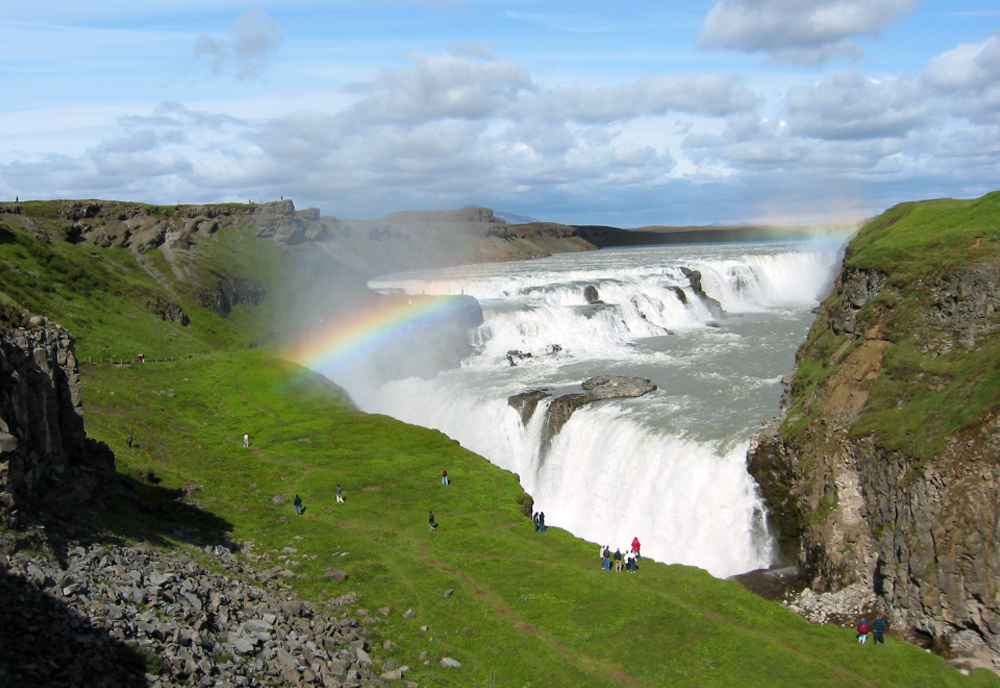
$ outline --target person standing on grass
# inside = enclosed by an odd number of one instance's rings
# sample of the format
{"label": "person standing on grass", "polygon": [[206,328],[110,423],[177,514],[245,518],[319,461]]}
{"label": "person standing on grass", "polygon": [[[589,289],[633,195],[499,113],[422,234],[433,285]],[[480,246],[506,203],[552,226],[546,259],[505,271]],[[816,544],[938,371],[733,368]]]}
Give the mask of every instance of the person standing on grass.
{"label": "person standing on grass", "polygon": [[867,622],[868,621],[862,620],[858,626],[857,631],[857,636],[859,644],[866,644],[867,639],[869,630]]}
{"label": "person standing on grass", "polygon": [[542,533],[546,532],[545,517],[544,512],[539,512],[539,528]]}
{"label": "person standing on grass", "polygon": [[303,513],[304,509],[302,500],[300,496],[296,494],[294,499],[294,503],[296,514],[300,515]]}
{"label": "person standing on grass", "polygon": [[614,560],[614,572],[622,572],[622,555],[620,549],[616,549],[616,550],[613,556]]}
{"label": "person standing on grass", "polygon": [[433,511],[429,511],[428,522],[430,531],[436,530],[436,526],[435,517]]}
{"label": "person standing on grass", "polygon": [[131,433],[128,433],[126,436],[127,447],[132,448],[133,444],[133,437]]}
{"label": "person standing on grass", "polygon": [[446,469],[442,469],[442,485],[449,485],[450,481],[449,482],[448,474]]}
{"label": "person standing on grass", "polygon": [[880,617],[873,622],[873,644],[884,643],[885,620]]}
{"label": "person standing on grass", "polygon": [[243,437],[243,441],[244,447],[249,447],[249,436],[246,432]]}
{"label": "person standing on grass", "polygon": [[336,503],[344,503],[343,490],[339,484],[336,489]]}
{"label": "person standing on grass", "polygon": [[631,544],[631,551],[635,554],[636,558],[640,558],[640,551],[641,545],[639,540],[637,536],[635,536]]}

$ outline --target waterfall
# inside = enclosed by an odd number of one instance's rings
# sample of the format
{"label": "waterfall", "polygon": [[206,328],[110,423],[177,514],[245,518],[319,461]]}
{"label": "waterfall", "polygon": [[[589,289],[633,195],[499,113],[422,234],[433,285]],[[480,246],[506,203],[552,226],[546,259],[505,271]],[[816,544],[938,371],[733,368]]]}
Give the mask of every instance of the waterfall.
{"label": "waterfall", "polygon": [[[645,555],[660,561],[700,566],[720,578],[769,565],[773,553],[764,510],[744,461],[749,439],[760,423],[776,415],[781,376],[792,368],[794,353],[813,318],[810,312],[829,285],[841,243],[817,246],[780,243],[626,249],[562,255],[523,263],[476,266],[384,277],[370,283],[371,288],[408,293],[473,295],[483,308],[484,323],[473,335],[476,354],[431,379],[409,378],[382,385],[347,387],[361,408],[440,430],[499,466],[517,473],[523,486],[550,523],[601,545],[624,547],[638,535]],[[605,400],[577,409],[543,452],[541,434],[548,400],[542,400],[526,425],[507,397],[543,387],[555,396],[577,390],[584,379],[599,374],[637,375],[651,379],[660,389],[640,398]]]}

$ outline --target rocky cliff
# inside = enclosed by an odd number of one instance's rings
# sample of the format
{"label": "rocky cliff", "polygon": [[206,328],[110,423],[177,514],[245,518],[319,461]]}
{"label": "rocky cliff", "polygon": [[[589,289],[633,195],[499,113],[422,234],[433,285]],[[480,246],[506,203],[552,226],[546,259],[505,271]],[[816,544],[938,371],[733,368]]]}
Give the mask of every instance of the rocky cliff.
{"label": "rocky cliff", "polygon": [[765,427],[752,444],[748,463],[770,508],[773,529],[786,558],[799,565],[813,592],[834,592],[854,587],[865,590],[895,629],[909,629],[957,649],[990,648],[995,658],[1000,650],[1000,529],[1000,421],[997,416],[1000,386],[1000,193],[972,201],[939,201],[895,207],[864,227],[849,247],[833,293],[822,305],[807,341],[798,353],[796,372],[783,400],[781,418]]}
{"label": "rocky cliff", "polygon": [[115,481],[114,456],[107,446],[86,437],[82,415],[81,386],[72,337],[62,328],[35,316],[24,326],[7,328],[0,333],[0,522],[15,526],[27,513],[55,510],[66,507],[79,508],[106,507],[111,499]]}

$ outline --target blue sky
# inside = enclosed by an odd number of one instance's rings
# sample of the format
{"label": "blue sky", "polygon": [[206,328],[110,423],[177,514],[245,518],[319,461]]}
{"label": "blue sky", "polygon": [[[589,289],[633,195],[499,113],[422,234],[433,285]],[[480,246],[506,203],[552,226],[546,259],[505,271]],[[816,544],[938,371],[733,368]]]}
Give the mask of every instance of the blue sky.
{"label": "blue sky", "polygon": [[288,0],[270,5],[208,0],[151,3],[117,0],[38,0],[5,8],[0,28],[0,198],[104,198],[167,204],[292,198],[298,207],[319,206],[325,215],[368,219],[399,210],[453,208],[474,204],[551,221],[619,225],[757,222],[835,222],[865,217],[906,199],[977,196],[1000,187],[1000,12],[996,0],[697,0],[687,2],[428,0]]}

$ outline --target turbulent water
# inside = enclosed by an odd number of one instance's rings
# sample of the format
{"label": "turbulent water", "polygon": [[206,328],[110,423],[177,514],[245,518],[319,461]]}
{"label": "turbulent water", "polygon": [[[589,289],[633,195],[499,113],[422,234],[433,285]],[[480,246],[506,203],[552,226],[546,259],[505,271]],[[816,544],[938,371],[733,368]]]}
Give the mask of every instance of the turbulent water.
{"label": "turbulent water", "polygon": [[[598,544],[624,548],[638,535],[645,555],[662,562],[696,565],[722,577],[769,565],[773,551],[763,508],[745,462],[748,441],[760,424],[777,414],[782,376],[793,368],[794,354],[813,319],[812,311],[829,286],[842,241],[813,241],[644,247],[561,254],[546,259],[389,275],[369,283],[377,291],[473,295],[483,307],[485,323],[473,334],[476,354],[433,379],[408,378],[373,389],[344,381],[361,408],[440,430],[502,467],[515,472],[548,522]],[[658,390],[641,398],[599,401],[575,412],[547,447],[542,447],[543,400],[525,428],[508,396],[543,387],[557,394],[579,391],[581,381],[598,374],[643,376],[657,384]],[[724,313],[697,295],[684,269],[700,271],[703,291],[720,305]],[[600,303],[588,303],[586,287],[595,287]]]}

